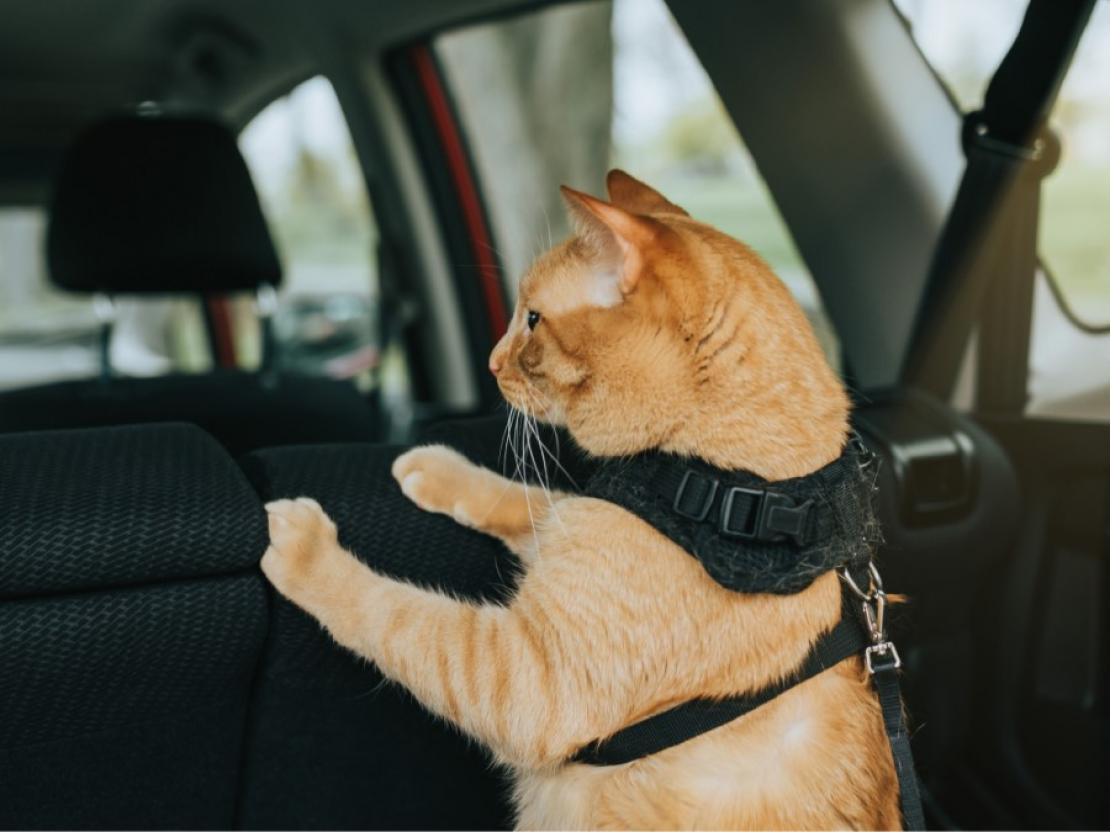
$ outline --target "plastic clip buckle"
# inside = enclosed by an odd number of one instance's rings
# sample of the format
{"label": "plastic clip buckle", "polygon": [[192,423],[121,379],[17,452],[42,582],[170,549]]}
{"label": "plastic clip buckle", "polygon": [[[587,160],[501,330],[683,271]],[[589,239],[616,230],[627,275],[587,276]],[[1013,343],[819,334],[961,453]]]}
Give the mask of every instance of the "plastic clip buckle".
{"label": "plastic clip buckle", "polygon": [[[707,517],[714,501],[719,485],[717,480],[703,477],[687,469],[674,497],[672,508],[678,514],[689,519],[700,522]],[[696,511],[688,511],[683,506],[683,502],[686,492],[691,480],[694,475],[709,482],[702,504]]]}
{"label": "plastic clip buckle", "polygon": [[[732,486],[727,492],[722,502],[719,529],[722,535],[749,540],[754,539],[766,542],[776,542],[789,538],[801,544],[809,511],[813,502],[809,500],[797,506],[790,497],[774,492]],[[733,525],[733,512],[735,500],[741,494],[752,498],[753,507],[745,519],[745,524],[741,529]]]}

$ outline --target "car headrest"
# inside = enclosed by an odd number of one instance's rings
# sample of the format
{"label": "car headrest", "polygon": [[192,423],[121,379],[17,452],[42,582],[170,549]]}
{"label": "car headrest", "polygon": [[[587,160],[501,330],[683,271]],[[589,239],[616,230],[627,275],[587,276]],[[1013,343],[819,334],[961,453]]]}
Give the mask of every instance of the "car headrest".
{"label": "car headrest", "polygon": [[151,294],[175,292],[216,293],[254,290],[263,285],[277,285],[281,278],[280,264],[251,179],[232,132],[216,122],[194,118],[126,116],[99,123],[80,135],[64,159],[56,184],[47,239],[47,254],[51,279],[56,286],[70,291]]}

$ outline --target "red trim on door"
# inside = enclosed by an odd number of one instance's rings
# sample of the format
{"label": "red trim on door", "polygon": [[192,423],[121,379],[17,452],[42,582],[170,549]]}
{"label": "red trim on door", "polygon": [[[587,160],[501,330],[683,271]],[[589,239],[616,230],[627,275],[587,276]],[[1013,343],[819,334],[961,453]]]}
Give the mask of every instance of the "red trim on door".
{"label": "red trim on door", "polygon": [[429,47],[423,43],[410,48],[411,60],[428,105],[433,124],[444,151],[446,161],[461,209],[478,270],[482,293],[490,323],[492,341],[496,342],[507,329],[508,319],[502,288],[500,269],[493,255],[492,239],[486,220],[478,190],[464,145],[437,65]]}
{"label": "red trim on door", "polygon": [[207,305],[212,326],[212,333],[214,340],[215,363],[222,368],[233,368],[237,367],[237,361],[234,340],[234,329],[231,314],[229,298],[223,297],[207,297],[204,301]]}

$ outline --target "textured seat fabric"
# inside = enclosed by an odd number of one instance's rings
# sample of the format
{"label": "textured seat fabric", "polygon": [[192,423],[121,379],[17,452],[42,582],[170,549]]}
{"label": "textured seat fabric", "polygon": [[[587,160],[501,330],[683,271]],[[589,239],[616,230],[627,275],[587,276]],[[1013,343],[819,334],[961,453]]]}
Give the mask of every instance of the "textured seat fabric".
{"label": "textured seat fabric", "polygon": [[[270,633],[253,711],[250,749],[246,762],[241,821],[246,828],[506,828],[510,822],[505,781],[491,769],[487,754],[452,728],[428,715],[402,688],[383,681],[377,669],[334,645],[315,621],[280,597],[274,603]],[[307,495],[316,498],[337,522],[342,543],[376,569],[390,575],[471,598],[506,599],[518,563],[499,543],[440,516],[423,513],[401,495],[388,470],[399,449],[377,446],[355,445],[273,449],[254,453],[242,462],[266,499]]]}
{"label": "textured seat fabric", "polygon": [[91,381],[63,382],[0,393],[0,433],[17,431],[174,421],[192,422],[217,438],[234,457],[260,447],[311,442],[349,442],[373,440],[379,432],[375,409],[350,385],[326,379],[289,374],[268,377],[240,372],[222,371],[204,375],[177,375],[151,379],[115,379],[109,382]]}
{"label": "textured seat fabric", "polygon": [[169,425],[0,436],[0,763],[0,828],[225,828],[234,825],[249,692],[263,644],[267,620],[267,587],[256,567],[266,542],[265,513],[245,478],[219,445],[193,426]]}
{"label": "textured seat fabric", "polygon": [[504,600],[511,591],[517,563],[498,543],[443,518],[422,513],[401,496],[388,473],[397,449],[365,444],[281,448],[255,452],[236,466],[215,441],[193,426],[173,424],[17,434],[0,437],[0,568],[0,817],[0,828],[504,828],[510,824],[506,785],[483,750],[428,714],[401,688],[385,683],[374,668],[333,645],[313,620],[270,591],[256,567],[267,542],[262,499],[306,493],[317,496],[342,526],[344,542],[383,572],[469,597]]}
{"label": "textured seat fabric", "polygon": [[0,435],[0,599],[37,594],[84,591],[160,581],[225,574],[253,567],[266,545],[264,510],[237,466],[211,437],[189,424]]}
{"label": "textured seat fabric", "polygon": [[[0,435],[0,828],[506,828],[511,824],[507,781],[491,765],[487,752],[426,711],[369,664],[336,646],[314,620],[272,592],[256,567],[268,541],[262,500],[305,495],[317,498],[337,523],[342,543],[380,572],[464,597],[501,603],[510,597],[519,565],[500,543],[441,516],[421,512],[402,495],[389,473],[399,448],[359,443],[272,448],[253,451],[235,464],[217,442],[192,425],[168,425]],[[884,473],[880,513],[890,541],[879,560],[891,591],[909,591],[916,620],[935,634],[898,633],[912,682],[939,677],[951,697],[965,697],[966,686],[949,684],[963,669],[962,648],[931,623],[966,613],[959,586],[998,534],[999,516],[978,506],[963,521],[943,527],[904,528],[897,525],[895,483]],[[436,425],[422,437],[457,447],[477,462],[497,470],[504,417]],[[979,451],[980,480],[991,493],[1002,493],[1007,466],[983,433],[969,423],[963,426]],[[559,438],[565,472],[552,475],[557,488],[584,479],[592,466],[564,437]],[[954,706],[910,685],[910,713],[955,714]],[[950,741],[941,724],[931,729],[933,746]]]}

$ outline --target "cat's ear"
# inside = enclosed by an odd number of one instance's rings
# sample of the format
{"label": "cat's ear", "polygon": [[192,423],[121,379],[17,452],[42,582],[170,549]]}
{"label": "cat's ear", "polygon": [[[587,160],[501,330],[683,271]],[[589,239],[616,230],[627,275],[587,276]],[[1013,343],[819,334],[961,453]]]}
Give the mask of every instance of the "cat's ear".
{"label": "cat's ear", "polygon": [[611,169],[606,178],[607,189],[611,203],[631,212],[644,214],[657,213],[689,214],[684,209],[672,203],[657,191],[624,171],[619,169]]}
{"label": "cat's ear", "polygon": [[604,201],[562,185],[561,190],[579,234],[592,242],[602,257],[610,259],[618,277],[618,285],[622,294],[628,294],[634,290],[643,271],[646,250],[655,240],[659,230],[659,225],[647,217],[643,217]]}

